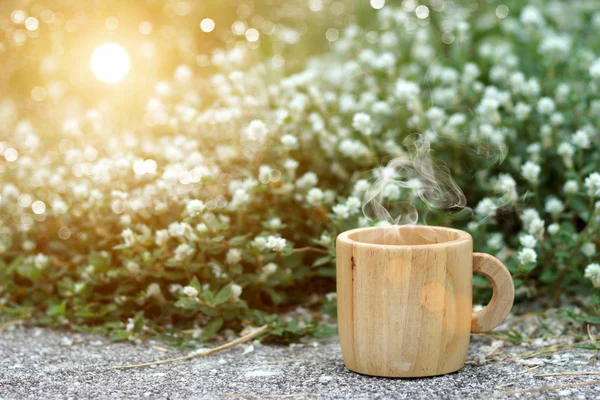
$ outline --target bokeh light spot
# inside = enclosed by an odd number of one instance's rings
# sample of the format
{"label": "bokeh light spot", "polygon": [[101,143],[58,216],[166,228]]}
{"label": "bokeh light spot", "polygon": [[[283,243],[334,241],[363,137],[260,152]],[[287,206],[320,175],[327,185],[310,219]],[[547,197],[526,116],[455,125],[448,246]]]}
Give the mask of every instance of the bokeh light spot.
{"label": "bokeh light spot", "polygon": [[385,3],[385,0],[370,0],[370,4],[372,8],[376,9],[380,9],[384,7]]}
{"label": "bokeh light spot", "polygon": [[255,28],[251,28],[247,30],[245,35],[247,40],[250,42],[256,42],[259,38],[260,34],[259,34],[258,30],[254,29]]}
{"label": "bokeh light spot", "polygon": [[204,32],[211,32],[213,31],[215,27],[215,23],[212,19],[208,18],[205,18],[201,21],[200,26],[201,30]]}
{"label": "bokeh light spot", "polygon": [[122,46],[115,44],[104,44],[96,49],[92,56],[91,66],[94,74],[98,79],[106,83],[115,83],[123,79],[130,69],[130,59],[128,54]]}

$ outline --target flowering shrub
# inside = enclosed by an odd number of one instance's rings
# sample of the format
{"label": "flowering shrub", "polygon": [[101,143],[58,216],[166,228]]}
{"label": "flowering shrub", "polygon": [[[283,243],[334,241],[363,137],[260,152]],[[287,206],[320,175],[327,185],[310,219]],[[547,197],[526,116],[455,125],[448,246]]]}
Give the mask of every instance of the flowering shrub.
{"label": "flowering shrub", "polygon": [[[286,338],[309,333],[319,336],[329,331],[316,321],[332,313],[335,287],[335,235],[347,229],[379,223],[361,212],[362,199],[376,179],[387,173],[384,161],[411,153],[403,144],[409,135],[418,132],[463,192],[472,212],[451,213],[418,200],[419,181],[412,188],[386,185],[379,194],[395,221],[399,212],[394,205],[409,201],[420,213],[421,223],[449,225],[470,231],[476,249],[499,256],[512,271],[520,300],[543,294],[584,293],[590,310],[599,305],[600,268],[596,251],[600,189],[599,116],[600,59],[593,30],[600,27],[600,9],[589,10],[583,4],[552,2],[542,7],[513,2],[509,6],[472,3],[470,7],[435,0],[422,5],[406,0],[397,7],[387,5],[376,12],[377,20],[326,33],[332,49],[308,61],[301,71],[285,73],[281,62],[251,62],[258,54],[244,46],[214,53],[212,62],[217,71],[207,80],[185,65],[176,69],[172,82],[159,82],[135,126],[122,131],[116,124],[119,109],[87,110],[71,117],[53,132],[43,124],[15,117],[10,103],[5,102],[0,111],[3,126],[0,219],[0,311],[5,315],[32,316],[39,322],[111,332],[115,338],[134,338],[144,332],[176,339],[180,328],[196,327],[193,338],[205,340],[224,327],[239,329],[246,324],[272,323],[273,333]],[[301,318],[276,316],[299,305],[322,313],[300,312]],[[476,276],[477,296],[489,295],[488,281]]]}

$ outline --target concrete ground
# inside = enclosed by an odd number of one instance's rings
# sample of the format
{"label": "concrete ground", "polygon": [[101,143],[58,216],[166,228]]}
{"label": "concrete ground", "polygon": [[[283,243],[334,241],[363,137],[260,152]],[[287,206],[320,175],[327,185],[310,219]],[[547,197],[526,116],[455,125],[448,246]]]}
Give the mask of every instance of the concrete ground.
{"label": "concrete ground", "polygon": [[521,356],[536,350],[532,345],[511,345],[480,336],[474,336],[469,351],[468,365],[458,373],[426,379],[391,379],[363,376],[348,371],[343,364],[337,337],[325,341],[286,346],[253,344],[243,345],[206,357],[145,368],[126,370],[113,370],[110,366],[151,361],[188,354],[189,350],[166,349],[159,343],[147,341],[140,344],[114,343],[100,336],[37,328],[26,328],[15,326],[0,333],[0,399],[130,399],[141,398],[164,399],[288,398],[351,399],[476,399],[497,397],[547,399],[600,399],[600,376],[586,375],[550,377],[535,377],[536,374],[570,371],[600,371],[594,364],[595,355],[589,350],[577,349],[531,356]]}

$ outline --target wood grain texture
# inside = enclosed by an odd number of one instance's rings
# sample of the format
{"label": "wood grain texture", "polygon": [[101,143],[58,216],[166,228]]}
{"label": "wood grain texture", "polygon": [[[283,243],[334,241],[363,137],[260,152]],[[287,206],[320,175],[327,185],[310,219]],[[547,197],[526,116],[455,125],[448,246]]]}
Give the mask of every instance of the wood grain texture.
{"label": "wood grain texture", "polygon": [[468,233],[447,228],[416,226],[363,228],[346,232],[337,237],[337,282],[338,326],[344,362],[350,370],[369,375],[393,377],[423,377],[453,372],[464,366],[470,337],[472,313],[472,283],[473,265],[472,238]]}
{"label": "wood grain texture", "polygon": [[514,301],[514,285],[510,273],[504,265],[496,258],[490,255],[482,253],[473,253],[473,271],[476,273],[482,273],[488,277],[493,287],[493,295],[489,304],[483,309],[473,314],[471,325],[471,332],[483,332],[490,331],[504,321],[510,312]]}

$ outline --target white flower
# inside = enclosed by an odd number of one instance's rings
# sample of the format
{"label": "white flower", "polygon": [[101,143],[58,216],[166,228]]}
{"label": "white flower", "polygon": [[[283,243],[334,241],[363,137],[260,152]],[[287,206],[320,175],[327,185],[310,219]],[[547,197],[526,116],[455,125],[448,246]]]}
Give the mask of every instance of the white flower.
{"label": "white flower", "polygon": [[146,296],[149,297],[158,297],[156,298],[162,297],[162,294],[160,286],[156,283],[151,283],[147,288],[146,292]]}
{"label": "white flower", "polygon": [[187,202],[186,206],[186,210],[188,214],[193,215],[199,214],[203,212],[205,208],[205,204],[200,200],[195,199]]}
{"label": "white flower", "polygon": [[346,202],[346,207],[347,207],[350,214],[354,214],[358,212],[359,211],[361,206],[361,202],[358,198],[354,197],[349,197]]}
{"label": "white flower", "polygon": [[267,239],[265,247],[269,249],[276,252],[280,252],[284,250],[286,246],[287,242],[284,238],[282,238],[274,236],[269,236]]}
{"label": "white flower", "polygon": [[554,223],[550,225],[549,225],[547,229],[550,235],[554,235],[559,232],[560,228],[560,226],[558,223]]}
{"label": "white flower", "polygon": [[520,21],[525,25],[534,25],[543,26],[545,23],[544,17],[538,9],[532,5],[527,5],[522,9],[520,17]]}
{"label": "white flower", "polygon": [[594,287],[600,287],[600,264],[596,263],[592,263],[587,266],[585,270],[585,278],[586,278],[591,280]]}
{"label": "white flower", "polygon": [[515,107],[514,109],[515,115],[517,119],[522,121],[528,118],[529,115],[531,111],[531,106],[527,104],[522,102],[518,102]]}
{"label": "white flower", "polygon": [[307,189],[315,186],[318,182],[318,178],[316,174],[312,172],[307,172],[300,178],[296,181],[296,186],[300,189]]}
{"label": "white flower", "polygon": [[277,264],[273,263],[269,263],[265,265],[264,265],[262,269],[262,271],[263,275],[267,276],[271,275],[276,272],[278,267]]}
{"label": "white flower", "polygon": [[495,185],[495,191],[502,194],[510,200],[516,200],[518,196],[516,189],[516,183],[514,179],[511,175],[507,174],[499,174],[498,179]]}
{"label": "white flower", "polygon": [[345,204],[336,204],[332,209],[333,213],[337,216],[342,219],[346,219],[350,217],[350,212],[348,208]]}
{"label": "white flower", "polygon": [[547,115],[551,114],[555,110],[555,106],[554,102],[551,98],[547,97],[543,97],[538,101],[537,106],[537,110],[540,114]]}
{"label": "white flower", "polygon": [[311,188],[308,192],[306,196],[306,200],[309,205],[313,206],[317,206],[321,205],[324,197],[324,195],[321,189],[317,188]]}
{"label": "white flower", "polygon": [[576,131],[572,136],[572,143],[577,147],[582,149],[586,149],[590,148],[591,142],[588,133],[584,130],[583,129]]}
{"label": "white flower", "polygon": [[260,142],[265,138],[268,132],[266,126],[263,121],[259,120],[253,120],[249,125],[246,134],[247,138],[252,141],[256,141]]}
{"label": "white flower", "polygon": [[537,254],[534,249],[528,248],[523,248],[518,254],[518,258],[521,264],[535,263],[537,260]]}
{"label": "white flower", "polygon": [[281,137],[281,142],[285,147],[286,148],[292,150],[297,148],[298,146],[298,141],[297,139],[294,135],[288,134],[285,135]]}
{"label": "white flower", "polygon": [[265,237],[259,236],[260,237],[256,237],[251,244],[253,247],[260,251],[264,250],[266,247],[267,240]]}
{"label": "white flower", "polygon": [[600,59],[596,59],[590,66],[589,69],[589,73],[593,80],[599,80],[600,78]]}
{"label": "white flower", "polygon": [[600,196],[600,173],[596,172],[593,173],[591,173],[588,177],[587,176],[584,182],[584,186],[588,189],[588,195],[594,197]]}
{"label": "white flower", "polygon": [[554,217],[556,217],[562,213],[564,211],[565,207],[563,203],[563,202],[556,198],[548,198],[545,205],[545,210]]}
{"label": "white flower", "polygon": [[293,159],[287,159],[284,163],[284,167],[290,174],[294,172],[297,168],[299,164],[298,161],[297,161]]}
{"label": "white flower", "polygon": [[169,232],[165,229],[162,230],[159,230],[155,232],[155,241],[156,245],[161,246],[168,242],[169,237]]}
{"label": "white flower", "polygon": [[230,249],[229,249],[226,255],[226,263],[230,265],[234,265],[240,262],[242,257],[242,252],[240,249],[232,248]]}
{"label": "white flower", "polygon": [[49,261],[49,257],[43,254],[37,254],[33,259],[33,265],[38,269],[42,269],[47,266]]}
{"label": "white flower", "polygon": [[581,252],[585,255],[589,257],[592,257],[596,252],[596,246],[595,244],[591,242],[586,242],[588,243],[584,243],[581,247]]}
{"label": "white flower", "polygon": [[140,267],[139,264],[133,261],[129,261],[126,263],[126,267],[129,272],[133,275],[137,275],[140,271]]}
{"label": "white flower", "polygon": [[234,193],[232,197],[232,199],[230,203],[231,208],[235,210],[240,208],[250,203],[250,195],[243,189],[237,189]]}
{"label": "white flower", "polygon": [[232,295],[234,299],[239,299],[241,294],[242,294],[242,288],[240,285],[233,283],[231,286],[231,295]]}
{"label": "white flower", "polygon": [[354,115],[352,125],[357,131],[366,136],[370,136],[372,133],[372,127],[373,129],[371,117],[367,114],[362,112]]}
{"label": "white flower", "polygon": [[487,217],[493,217],[496,215],[497,207],[493,200],[489,198],[484,198],[476,205],[475,212],[478,216],[486,218]]}
{"label": "white flower", "polygon": [[520,237],[520,242],[523,247],[528,248],[533,248],[536,246],[537,242],[537,241],[534,236],[530,235],[524,235]]}
{"label": "white flower", "polygon": [[258,178],[261,183],[265,184],[269,183],[271,179],[271,175],[273,171],[273,169],[269,166],[265,165],[261,165],[259,168],[259,173]]}
{"label": "white flower", "polygon": [[538,179],[541,169],[541,167],[537,164],[533,162],[529,161],[522,165],[521,170],[522,176],[531,183],[533,184],[537,184],[538,183]]}
{"label": "white flower", "polygon": [[194,249],[186,243],[182,243],[184,244],[181,244],[175,249],[174,254],[174,258],[178,261],[183,261],[193,254],[194,253]]}
{"label": "white flower", "polygon": [[570,180],[566,181],[563,187],[563,191],[567,194],[569,195],[573,195],[577,193],[579,189],[579,186],[577,181],[573,180]]}
{"label": "white flower", "polygon": [[494,233],[490,235],[487,242],[487,246],[491,248],[491,249],[498,250],[502,248],[504,246],[502,234],[498,233]]}
{"label": "white flower", "polygon": [[353,159],[357,159],[366,155],[369,153],[369,148],[361,142],[357,140],[347,139],[343,139],[340,143],[338,147],[339,151],[343,154]]}
{"label": "white flower", "polygon": [[198,297],[199,293],[197,289],[191,286],[186,286],[182,289],[182,293],[186,296],[192,298],[194,298]]}
{"label": "white flower", "polygon": [[395,94],[397,98],[402,102],[406,102],[415,100],[418,96],[420,92],[420,88],[417,84],[413,82],[401,79],[396,82]]}
{"label": "white flower", "polygon": [[131,246],[136,243],[135,242],[136,240],[133,232],[130,228],[126,228],[121,234],[127,246]]}
{"label": "white flower", "polygon": [[186,224],[184,223],[172,222],[168,227],[168,234],[173,237],[178,238],[180,238],[184,236],[186,232]]}
{"label": "white flower", "polygon": [[526,230],[531,234],[533,234],[540,238],[543,236],[545,226],[545,222],[543,220],[539,219],[534,219],[529,225],[528,229]]}
{"label": "white flower", "polygon": [[267,226],[271,229],[276,230],[281,229],[283,225],[281,219],[277,217],[273,217],[275,218],[272,218],[268,221]]}
{"label": "white flower", "polygon": [[371,187],[371,184],[365,179],[361,179],[356,182],[353,188],[352,194],[356,197],[362,197],[367,190]]}
{"label": "white flower", "polygon": [[565,163],[569,168],[572,167],[572,158],[574,154],[575,150],[571,144],[566,142],[562,142],[558,147],[557,152],[558,155],[562,157]]}
{"label": "white flower", "polygon": [[524,211],[521,216],[521,218],[526,228],[530,225],[532,221],[539,219],[540,219],[539,213],[535,209],[531,208],[525,210]]}

